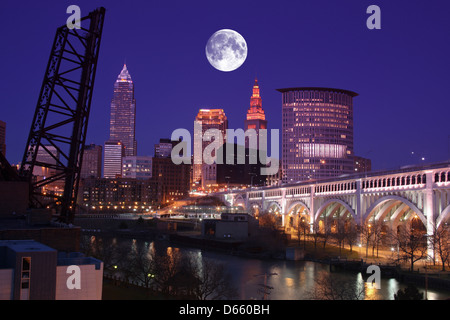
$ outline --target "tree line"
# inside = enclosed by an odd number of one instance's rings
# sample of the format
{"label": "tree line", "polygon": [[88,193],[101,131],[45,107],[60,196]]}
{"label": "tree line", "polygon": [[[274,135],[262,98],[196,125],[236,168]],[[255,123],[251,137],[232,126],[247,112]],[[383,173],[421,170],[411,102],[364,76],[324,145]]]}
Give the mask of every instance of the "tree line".
{"label": "tree line", "polygon": [[199,259],[187,254],[183,254],[179,249],[171,247],[157,247],[154,242],[150,243],[133,240],[131,244],[118,243],[115,239],[88,237],[83,237],[81,244],[82,253],[103,261],[105,274],[119,276],[122,281],[138,282],[150,291],[166,298],[201,300],[211,300],[232,299],[237,296],[237,289],[231,285],[230,275],[226,272],[224,265],[208,259]]}
{"label": "tree line", "polygon": [[[331,243],[338,246],[340,255],[346,244],[352,253],[355,244],[365,248],[365,256],[368,257],[370,250],[373,257],[378,257],[380,249],[391,251],[391,261],[395,263],[408,263],[410,270],[414,270],[414,263],[423,259],[430,259],[435,266],[438,262],[441,266],[442,271],[446,271],[446,267],[450,267],[450,227],[449,223],[443,223],[438,227],[434,226],[431,234],[427,234],[425,227],[420,219],[415,216],[393,228],[390,223],[381,219],[368,221],[361,225],[357,225],[353,218],[348,215],[340,215],[332,216],[324,216],[311,224],[307,215],[300,215],[288,221],[287,225],[298,240],[298,245],[306,247],[306,242],[312,242],[315,249],[321,246],[324,248]],[[259,219],[261,225],[275,229],[280,226],[280,221],[272,214],[262,214]]]}

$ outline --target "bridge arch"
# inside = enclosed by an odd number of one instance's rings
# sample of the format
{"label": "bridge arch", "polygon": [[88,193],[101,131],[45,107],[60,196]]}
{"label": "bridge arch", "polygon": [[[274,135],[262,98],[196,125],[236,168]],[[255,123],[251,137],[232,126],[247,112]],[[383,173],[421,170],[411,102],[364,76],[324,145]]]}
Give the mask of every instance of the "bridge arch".
{"label": "bridge arch", "polygon": [[438,229],[441,224],[447,217],[448,215],[450,218],[450,205],[448,205],[442,212],[439,216],[436,222],[436,229],[437,227]]}
{"label": "bridge arch", "polygon": [[309,208],[303,201],[299,200],[298,201],[292,202],[289,206],[288,211],[287,209],[287,214],[291,213],[291,212],[295,207],[300,205],[301,206],[305,208],[308,214],[309,214],[310,210]]}
{"label": "bridge arch", "polygon": [[314,217],[314,221],[317,221],[325,208],[327,208],[330,204],[335,203],[336,203],[344,207],[351,215],[356,222],[356,215],[353,209],[345,202],[339,199],[329,199],[320,206],[316,213]]}
{"label": "bridge arch", "polygon": [[[418,207],[413,203],[407,199],[399,196],[393,195],[390,195],[382,197],[374,202],[367,210],[364,214],[362,220],[364,224],[375,212],[375,209],[379,206],[389,201],[395,201],[400,202],[404,204],[408,207],[415,212],[425,226],[427,225],[427,220],[424,215]],[[384,217],[385,214],[387,214],[387,210],[384,211],[386,211],[383,215],[383,216],[378,215],[377,214],[376,219],[380,219]]]}
{"label": "bridge arch", "polygon": [[261,203],[255,202],[250,202],[248,208],[248,213],[254,217],[257,217],[262,214],[263,209],[262,208],[260,204]]}
{"label": "bridge arch", "polygon": [[307,223],[311,222],[310,211],[310,210],[306,204],[302,201],[300,199],[289,204],[289,206],[286,212],[287,217],[285,219],[285,226],[289,228],[290,227],[292,227],[297,228],[300,222],[300,219],[306,219]]}
{"label": "bridge arch", "polygon": [[234,206],[239,206],[243,208],[244,210],[248,209],[246,207],[246,202],[242,195],[240,194],[238,194],[235,199],[233,205]]}
{"label": "bridge arch", "polygon": [[274,211],[277,212],[281,214],[282,213],[283,213],[282,207],[278,202],[274,201],[273,201],[269,203],[268,202],[267,209],[267,210],[270,214],[271,209],[275,207],[278,209]]}

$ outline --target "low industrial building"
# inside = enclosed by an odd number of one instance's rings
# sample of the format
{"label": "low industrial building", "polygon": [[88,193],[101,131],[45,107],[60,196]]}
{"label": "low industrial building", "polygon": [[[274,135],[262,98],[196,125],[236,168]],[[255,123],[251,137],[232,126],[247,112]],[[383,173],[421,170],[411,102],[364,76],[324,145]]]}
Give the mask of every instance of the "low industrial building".
{"label": "low industrial building", "polygon": [[91,257],[86,257],[79,253],[71,253],[59,252],[55,249],[34,240],[1,240],[0,245],[0,300],[102,300],[103,274],[103,262]]}
{"label": "low industrial building", "polygon": [[231,213],[222,213],[220,219],[206,219],[202,220],[202,235],[208,238],[223,239],[238,240],[242,240],[247,239],[250,235],[255,233],[257,228],[258,222],[251,216],[247,214]]}

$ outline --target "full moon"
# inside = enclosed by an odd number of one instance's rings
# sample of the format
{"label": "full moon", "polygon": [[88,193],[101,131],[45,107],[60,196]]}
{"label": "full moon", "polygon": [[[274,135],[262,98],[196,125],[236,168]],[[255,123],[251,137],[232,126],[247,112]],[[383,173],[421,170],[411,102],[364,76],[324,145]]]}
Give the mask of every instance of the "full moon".
{"label": "full moon", "polygon": [[207,59],[212,66],[218,70],[226,72],[235,70],[241,66],[244,62],[246,60],[248,48],[245,40],[238,32],[228,29],[223,29],[214,33],[208,40],[205,50]]}

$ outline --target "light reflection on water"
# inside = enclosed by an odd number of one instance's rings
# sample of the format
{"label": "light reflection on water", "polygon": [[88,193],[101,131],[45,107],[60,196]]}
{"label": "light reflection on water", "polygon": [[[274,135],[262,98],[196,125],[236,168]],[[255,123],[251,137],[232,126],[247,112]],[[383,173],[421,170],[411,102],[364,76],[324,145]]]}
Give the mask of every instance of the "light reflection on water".
{"label": "light reflection on water", "polygon": [[[232,285],[238,289],[238,300],[262,299],[261,289],[264,284],[272,288],[267,298],[274,300],[303,300],[316,299],[315,292],[318,284],[317,279],[324,274],[341,283],[350,284],[357,293],[362,292],[361,299],[370,300],[393,300],[395,292],[407,286],[394,279],[381,278],[381,288],[377,289],[371,284],[366,283],[361,273],[337,272],[330,273],[328,265],[307,261],[263,260],[233,256],[209,251],[203,251],[199,249],[170,246],[164,246],[165,253],[170,257],[176,252],[181,252],[190,256],[201,266],[204,259],[209,259],[223,264],[231,277]],[[445,299],[450,296],[450,292],[428,289],[427,296],[429,300]],[[119,238],[118,242],[125,243],[134,249],[140,240],[127,241]],[[154,242],[146,242],[146,247],[152,251],[156,246]],[[418,286],[419,292],[425,292],[424,288]],[[265,278],[263,274],[274,274]],[[158,248],[162,245],[157,243]]]}

